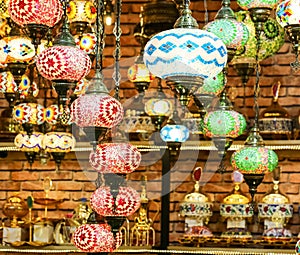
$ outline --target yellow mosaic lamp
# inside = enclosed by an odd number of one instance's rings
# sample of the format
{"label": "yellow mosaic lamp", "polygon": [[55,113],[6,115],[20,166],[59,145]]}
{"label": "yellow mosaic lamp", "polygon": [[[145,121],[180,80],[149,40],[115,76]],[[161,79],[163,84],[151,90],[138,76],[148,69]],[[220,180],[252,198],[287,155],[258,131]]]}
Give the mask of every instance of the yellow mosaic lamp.
{"label": "yellow mosaic lamp", "polygon": [[286,229],[285,226],[292,217],[293,215],[293,206],[290,202],[289,198],[284,194],[280,191],[279,187],[280,171],[280,167],[277,167],[273,173],[273,186],[271,191],[265,194],[258,205],[258,217],[263,220],[264,226],[263,239],[272,240],[292,239],[292,234],[290,230]]}
{"label": "yellow mosaic lamp", "polygon": [[202,172],[202,167],[198,167],[194,169],[192,175],[194,182],[195,180],[194,191],[186,195],[183,200],[180,204],[180,216],[185,217],[185,237],[209,237],[213,236],[211,230],[204,224],[208,224],[209,220],[213,213],[212,208],[213,204],[210,201],[208,197],[204,194],[200,192],[200,180]]}
{"label": "yellow mosaic lamp", "polygon": [[243,175],[238,171],[234,171],[232,175],[233,182],[234,184],[234,188],[232,192],[224,198],[220,206],[220,214],[224,220],[227,220],[227,230],[221,234],[222,239],[223,238],[240,239],[244,240],[251,239],[252,237],[251,233],[247,231],[246,224],[246,219],[251,219],[253,215],[253,207],[249,198],[241,191],[240,186],[243,181]]}

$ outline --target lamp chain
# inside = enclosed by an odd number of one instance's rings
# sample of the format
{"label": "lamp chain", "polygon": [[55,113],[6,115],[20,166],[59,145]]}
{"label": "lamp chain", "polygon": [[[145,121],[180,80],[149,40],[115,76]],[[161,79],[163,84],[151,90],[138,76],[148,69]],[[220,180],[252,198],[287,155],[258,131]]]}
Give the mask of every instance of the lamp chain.
{"label": "lamp chain", "polygon": [[260,87],[259,82],[260,78],[259,61],[259,53],[261,45],[261,38],[260,40],[262,30],[256,28],[256,32],[255,34],[257,42],[256,53],[256,57],[255,55],[256,61],[256,65],[255,69],[256,73],[256,77],[254,91],[254,102],[255,120],[254,124],[257,128],[258,126],[259,112],[259,108],[258,99],[260,91]]}
{"label": "lamp chain", "polygon": [[105,40],[104,42],[105,36],[103,22],[103,15],[104,7],[103,2],[102,0],[98,0],[97,3],[97,8],[96,27],[96,34],[97,38],[96,51],[96,58],[95,69],[101,71],[103,67],[103,50],[105,46]]}
{"label": "lamp chain", "polygon": [[115,25],[113,31],[116,40],[116,44],[113,56],[114,56],[115,62],[114,70],[113,74],[113,78],[115,83],[115,97],[118,101],[119,99],[119,92],[121,76],[120,73],[120,66],[119,62],[121,54],[120,39],[122,32],[120,25],[120,21],[121,11],[122,2],[121,0],[117,0],[115,4],[115,10],[116,18]]}

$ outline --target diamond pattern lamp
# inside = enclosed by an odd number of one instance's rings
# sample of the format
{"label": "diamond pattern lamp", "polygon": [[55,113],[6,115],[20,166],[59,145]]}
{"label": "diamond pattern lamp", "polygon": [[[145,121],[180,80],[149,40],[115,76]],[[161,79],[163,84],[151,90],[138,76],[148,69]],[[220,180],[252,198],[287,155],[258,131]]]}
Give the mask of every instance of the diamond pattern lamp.
{"label": "diamond pattern lamp", "polygon": [[227,60],[227,50],[222,40],[213,34],[204,30],[198,29],[198,25],[196,21],[191,15],[189,8],[189,1],[185,0],[181,16],[176,22],[173,29],[167,30],[154,35],[146,44],[144,54],[144,62],[152,74],[163,79],[167,79],[171,86],[177,88],[177,94],[181,94],[183,90],[189,90],[188,94],[193,93],[197,88],[203,84],[203,79],[217,75],[225,67]]}
{"label": "diamond pattern lamp", "polygon": [[127,174],[132,172],[140,165],[141,159],[141,154],[136,147],[128,143],[102,143],[98,145],[96,150],[90,153],[89,162],[93,169],[100,173],[106,173]]}

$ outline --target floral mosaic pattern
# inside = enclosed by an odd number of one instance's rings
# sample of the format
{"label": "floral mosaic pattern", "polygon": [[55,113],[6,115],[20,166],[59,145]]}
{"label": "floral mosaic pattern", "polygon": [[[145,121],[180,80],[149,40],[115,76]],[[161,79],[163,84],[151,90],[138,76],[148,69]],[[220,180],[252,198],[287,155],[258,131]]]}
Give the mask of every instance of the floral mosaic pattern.
{"label": "floral mosaic pattern", "polygon": [[253,215],[253,209],[252,205],[248,204],[221,204],[220,207],[220,215],[222,215],[224,217],[235,217],[233,216],[240,217],[252,217]]}
{"label": "floral mosaic pattern", "polygon": [[111,252],[120,246],[120,243],[117,243],[114,237],[110,227],[108,224],[85,224],[78,227],[73,234],[72,239],[75,246],[79,249],[84,252]]}
{"label": "floral mosaic pattern", "polygon": [[195,203],[189,202],[182,202],[184,203],[180,203],[179,212],[180,210],[180,215],[185,216],[200,216],[204,217],[211,216],[212,214],[212,203],[201,203],[193,202]]}
{"label": "floral mosaic pattern", "polygon": [[280,214],[281,217],[289,218],[292,217],[293,213],[293,205],[291,204],[281,204],[275,205],[277,204],[271,204],[259,203],[258,206],[258,211],[259,217],[272,217],[276,212],[276,214]]}

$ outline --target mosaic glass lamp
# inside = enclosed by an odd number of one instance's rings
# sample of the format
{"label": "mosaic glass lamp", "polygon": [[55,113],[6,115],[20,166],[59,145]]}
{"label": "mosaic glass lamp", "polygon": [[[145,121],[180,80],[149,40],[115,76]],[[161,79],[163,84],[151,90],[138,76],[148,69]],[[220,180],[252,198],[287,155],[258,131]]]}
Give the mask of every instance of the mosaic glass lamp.
{"label": "mosaic glass lamp", "polygon": [[88,27],[96,22],[97,10],[96,6],[95,6],[93,1],[85,0],[70,0],[67,9],[67,13],[68,19],[70,23],[70,28],[72,32],[72,34],[76,34],[79,35],[85,32]]}
{"label": "mosaic glass lamp", "polygon": [[179,84],[192,93],[203,84],[203,79],[217,75],[225,67],[227,60],[227,50],[222,40],[210,32],[204,30],[198,29],[197,21],[191,16],[191,12],[189,8],[189,1],[187,0],[184,3],[181,15],[174,25],[175,29],[166,30],[155,35],[147,42],[144,52],[144,62],[152,74],[163,79],[167,79],[171,83]]}
{"label": "mosaic glass lamp", "polygon": [[102,252],[105,253],[114,251],[115,249],[119,247],[121,243],[117,242],[113,234],[110,225],[103,223],[99,224],[85,224],[78,226],[72,236],[73,242],[76,247],[83,252],[94,253],[98,253]]}
{"label": "mosaic glass lamp", "polygon": [[288,36],[289,40],[292,44],[293,46],[293,50],[296,57],[296,58],[295,62],[291,63],[292,68],[296,70],[298,70],[300,66],[300,63],[298,59],[299,38],[300,26],[300,6],[299,1],[293,0],[284,0],[286,1],[281,1],[278,5],[276,11],[276,19],[280,25],[284,28],[286,33]]}
{"label": "mosaic glass lamp", "polygon": [[115,198],[110,186],[102,186],[95,190],[90,199],[91,208],[100,215],[105,216],[110,216],[115,217],[119,216],[125,217],[129,216],[136,212],[140,206],[140,196],[138,192],[134,189],[130,187],[123,186],[119,186],[117,194]]}
{"label": "mosaic glass lamp", "polygon": [[120,102],[108,94],[108,90],[103,82],[103,78],[100,70],[96,70],[95,77],[91,81],[88,89],[85,94],[77,98],[71,105],[71,117],[73,122],[78,126],[83,128],[91,143],[96,150],[96,146],[99,140],[105,136],[107,130],[115,126],[120,123],[123,117],[123,108]]}
{"label": "mosaic glass lamp", "polygon": [[67,93],[70,88],[74,87],[76,83],[86,76],[90,72],[91,66],[91,61],[89,56],[82,50],[76,47],[76,44],[74,39],[70,33],[69,28],[66,17],[64,17],[64,22],[62,26],[61,31],[54,41],[52,46],[46,49],[39,54],[36,61],[36,65],[39,72],[43,77],[53,82],[52,84],[59,96],[59,105],[65,105],[67,100]]}
{"label": "mosaic glass lamp", "polygon": [[29,0],[25,1],[21,0],[12,0],[8,2],[8,11],[11,18],[14,22],[23,27],[28,31],[29,36],[32,40],[34,45],[37,47],[46,34],[49,28],[51,28],[57,24],[62,18],[63,10],[62,5],[60,0]]}
{"label": "mosaic glass lamp", "polygon": [[250,193],[252,197],[252,202],[258,186],[262,181],[265,174],[273,171],[277,167],[278,163],[278,157],[276,153],[272,150],[264,146],[263,140],[259,133],[257,125],[255,125],[251,130],[245,142],[245,146],[238,150],[233,153],[231,159],[231,164],[235,170],[240,171],[244,176],[245,182],[248,184]]}
{"label": "mosaic glass lamp", "polygon": [[213,33],[221,39],[227,48],[228,54],[228,61],[229,63],[235,54],[236,50],[242,50],[248,40],[249,32],[245,24],[237,20],[233,11],[230,7],[230,0],[223,0],[221,9],[218,12],[214,20],[205,25],[203,29]]}
{"label": "mosaic glass lamp", "polygon": [[46,153],[50,153],[54,159],[54,160],[56,164],[56,170],[58,170],[60,166],[62,161],[64,158],[66,153],[70,152],[71,150],[75,148],[76,141],[74,137],[71,133],[59,131],[55,131],[53,132],[49,132],[44,135],[43,142],[43,148]]}
{"label": "mosaic glass lamp", "polygon": [[173,117],[168,120],[165,126],[162,127],[160,131],[160,136],[163,141],[166,142],[168,150],[169,150],[171,154],[169,155],[173,155],[176,156],[178,153],[182,143],[183,143],[188,140],[189,136],[189,129],[185,126],[182,123],[182,122],[179,117],[176,109],[176,105],[175,104],[175,109],[173,115]]}
{"label": "mosaic glass lamp", "polygon": [[106,173],[127,174],[132,172],[140,165],[141,159],[141,154],[136,147],[128,143],[102,143],[98,145],[96,150],[91,152],[89,158],[89,162],[93,169],[100,173]]}

